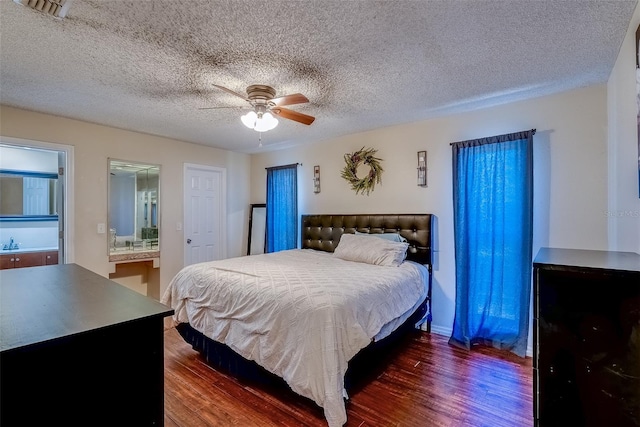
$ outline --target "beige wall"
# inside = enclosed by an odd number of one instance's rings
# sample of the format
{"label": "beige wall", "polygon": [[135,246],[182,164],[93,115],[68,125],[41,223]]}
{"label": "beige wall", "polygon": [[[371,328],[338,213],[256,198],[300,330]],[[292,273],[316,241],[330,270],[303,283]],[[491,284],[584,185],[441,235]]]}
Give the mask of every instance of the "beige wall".
{"label": "beige wall", "polygon": [[[75,262],[105,276],[109,270],[106,252],[106,235],[97,234],[96,225],[107,221],[107,157],[162,164],[161,226],[162,254],[160,273],[161,293],[183,262],[183,236],[175,224],[182,221],[182,176],[184,163],[197,163],[226,168],[228,193],[227,212],[228,257],[242,255],[246,249],[248,204],[265,202],[265,167],[296,162],[304,163],[299,169],[299,213],[401,213],[428,212],[436,215],[434,293],[434,327],[444,333],[450,332],[453,323],[455,294],[450,142],[535,128],[535,212],[534,253],[542,246],[607,249],[610,201],[607,190],[616,174],[607,173],[607,149],[611,150],[612,138],[607,132],[607,86],[599,85],[560,94],[448,117],[395,126],[346,136],[311,145],[249,156],[168,139],[2,106],[0,110],[0,135],[5,136],[74,145],[75,167],[75,225]],[[363,146],[376,148],[385,168],[382,182],[370,196],[355,195],[340,176],[344,153],[358,150]],[[419,149],[428,151],[428,188],[416,187],[416,153]],[[321,168],[321,193],[313,194],[312,169],[317,163]],[[625,235],[636,230],[637,222],[617,228]],[[624,197],[633,207],[638,200]]]}
{"label": "beige wall", "polygon": [[[451,142],[537,128],[534,140],[535,207],[534,214],[534,255],[540,246],[607,249],[607,159],[607,133],[606,85],[599,85],[564,93],[463,114],[385,128],[346,136],[308,146],[254,155],[251,160],[251,203],[265,202],[265,167],[296,162],[304,164],[299,169],[299,213],[431,213],[437,215],[437,228],[435,235],[434,293],[433,297],[434,329],[447,335],[451,331],[454,315],[455,287],[453,231]],[[340,176],[344,154],[364,147],[376,148],[385,170],[381,183],[369,196],[355,195]],[[428,150],[428,188],[421,188],[416,185],[417,154],[418,150]],[[321,166],[321,193],[313,194],[313,165]]]}
{"label": "beige wall", "polygon": [[[162,293],[171,279],[183,265],[183,231],[176,231],[177,222],[183,223],[183,163],[192,163],[227,168],[227,256],[240,256],[246,248],[246,224],[248,220],[250,156],[170,139],[27,111],[0,105],[0,136],[70,145],[74,147],[74,193],[75,197],[74,216],[74,262],[107,277],[109,270],[107,251],[107,234],[97,234],[97,223],[107,223],[107,159],[111,157],[135,162],[161,164],[161,199],[160,222],[161,244],[160,289],[149,290],[150,295],[155,296]],[[153,277],[154,273],[143,273],[140,277]]]}
{"label": "beige wall", "polygon": [[637,6],[621,48],[617,61],[608,82],[609,139],[608,164],[608,174],[609,202],[607,213],[609,220],[609,246],[611,250],[640,252],[640,201],[638,185],[638,137],[636,95],[635,31],[640,23],[640,6]]}

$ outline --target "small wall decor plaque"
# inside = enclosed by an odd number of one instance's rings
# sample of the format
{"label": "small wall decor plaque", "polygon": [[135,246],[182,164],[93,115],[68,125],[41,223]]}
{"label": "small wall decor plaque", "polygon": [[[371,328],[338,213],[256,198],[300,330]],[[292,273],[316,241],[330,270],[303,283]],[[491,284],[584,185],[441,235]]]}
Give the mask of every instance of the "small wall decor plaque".
{"label": "small wall decor plaque", "polygon": [[319,165],[315,165],[314,168],[314,175],[313,179],[314,185],[314,193],[320,193],[320,169]]}
{"label": "small wall decor plaque", "polygon": [[[349,182],[352,190],[358,193],[369,195],[370,191],[373,191],[376,183],[381,183],[381,176],[383,169],[380,164],[381,159],[374,156],[377,151],[371,148],[363,148],[352,153],[345,153],[344,158],[346,164],[340,176]],[[357,174],[359,165],[364,165],[369,166],[369,170],[364,177],[360,178]]]}
{"label": "small wall decor plaque", "polygon": [[417,175],[417,185],[423,187],[427,187],[427,177],[426,173],[427,169],[426,165],[427,159],[427,155],[426,151],[420,151],[416,153],[418,158]]}

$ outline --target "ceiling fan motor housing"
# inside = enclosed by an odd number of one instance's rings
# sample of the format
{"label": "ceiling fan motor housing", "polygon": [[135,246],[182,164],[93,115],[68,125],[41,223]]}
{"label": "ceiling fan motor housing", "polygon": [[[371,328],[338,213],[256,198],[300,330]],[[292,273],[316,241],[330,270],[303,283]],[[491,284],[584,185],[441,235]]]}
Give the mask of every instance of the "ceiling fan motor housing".
{"label": "ceiling fan motor housing", "polygon": [[275,91],[272,87],[264,85],[251,85],[246,89],[249,100],[259,103],[266,103],[275,97]]}

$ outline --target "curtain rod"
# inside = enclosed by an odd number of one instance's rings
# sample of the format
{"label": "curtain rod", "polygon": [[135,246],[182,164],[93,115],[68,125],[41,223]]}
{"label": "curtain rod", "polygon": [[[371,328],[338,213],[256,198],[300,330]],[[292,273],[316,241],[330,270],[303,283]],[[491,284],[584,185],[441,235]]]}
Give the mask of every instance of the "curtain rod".
{"label": "curtain rod", "polygon": [[500,142],[504,142],[508,140],[512,140],[513,137],[520,137],[520,139],[525,138],[529,136],[528,133],[531,136],[535,135],[536,129],[534,129],[495,136],[473,139],[461,141],[450,143],[451,146],[456,145],[461,145],[473,143],[478,144],[484,144]]}
{"label": "curtain rod", "polygon": [[302,163],[295,163],[291,164],[285,165],[271,167],[267,167],[264,169],[269,170],[274,170],[278,169],[291,168],[299,166],[302,166]]}

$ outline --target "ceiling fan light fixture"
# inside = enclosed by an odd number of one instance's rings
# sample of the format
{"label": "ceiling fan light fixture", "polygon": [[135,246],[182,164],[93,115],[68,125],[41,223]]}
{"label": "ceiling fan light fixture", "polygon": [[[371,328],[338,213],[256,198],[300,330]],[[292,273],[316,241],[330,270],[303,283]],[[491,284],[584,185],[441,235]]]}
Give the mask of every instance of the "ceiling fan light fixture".
{"label": "ceiling fan light fixture", "polygon": [[[246,114],[241,116],[241,120],[244,125],[259,132],[265,132],[273,129],[277,126],[279,122],[274,115],[306,125],[311,125],[316,118],[284,107],[285,106],[305,103],[309,102],[306,96],[298,93],[282,96],[275,98],[276,91],[271,87],[264,85],[252,85],[247,88],[247,96],[242,95],[232,90],[220,85],[213,85],[213,86],[248,102],[251,106],[251,111]],[[213,107],[211,108],[201,108],[201,109],[224,108],[230,107]]]}
{"label": "ceiling fan light fixture", "polygon": [[251,129],[253,129],[255,126],[257,118],[257,115],[255,111],[251,111],[246,114],[241,116],[241,120],[243,124],[247,127]]}
{"label": "ceiling fan light fixture", "polygon": [[250,111],[250,112],[242,116],[241,115],[241,120],[244,125],[249,128],[259,132],[265,132],[274,129],[278,124],[278,120],[269,112],[261,113],[259,114],[254,111]]}
{"label": "ceiling fan light fixture", "polygon": [[278,120],[269,112],[265,112],[267,113],[262,114],[262,117],[258,117],[254,129],[259,132],[263,132],[268,131],[274,129],[278,124]]}

